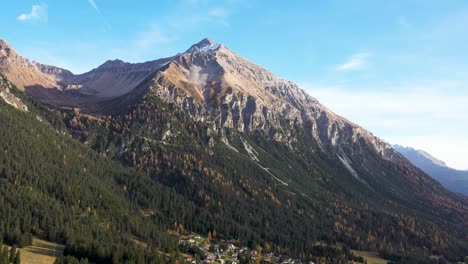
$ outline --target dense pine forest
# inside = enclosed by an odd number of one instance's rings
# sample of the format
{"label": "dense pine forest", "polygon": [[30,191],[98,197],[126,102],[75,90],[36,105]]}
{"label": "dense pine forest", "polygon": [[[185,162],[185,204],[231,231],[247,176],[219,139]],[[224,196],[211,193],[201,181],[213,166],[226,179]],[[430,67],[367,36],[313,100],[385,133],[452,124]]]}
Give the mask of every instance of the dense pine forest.
{"label": "dense pine forest", "polygon": [[[1,101],[0,106],[0,118],[1,122],[0,137],[2,152],[0,159],[1,168],[0,175],[1,184],[0,193],[0,234],[5,243],[22,247],[30,244],[33,235],[45,234],[49,240],[64,243],[66,254],[102,263],[125,261],[132,263],[153,262],[166,262],[166,257],[163,252],[176,254],[177,240],[164,231],[173,214],[183,213],[183,207],[194,207],[188,201],[183,199],[173,191],[151,180],[143,174],[131,171],[95,153],[70,137],[67,132],[54,127],[34,114],[21,112]],[[137,247],[129,238],[133,236],[146,240],[150,248]],[[158,213],[146,218],[143,212],[158,207]],[[158,248],[162,254],[150,249]],[[50,117],[57,115],[50,111]]]}
{"label": "dense pine forest", "polygon": [[[350,259],[349,249],[376,251],[396,263],[437,263],[461,261],[468,255],[468,240],[466,236],[466,199],[444,191],[434,182],[434,193],[451,196],[456,203],[442,207],[446,201],[418,197],[406,180],[391,177],[402,169],[373,158],[364,145],[360,147],[362,158],[351,157],[355,163],[364,164],[359,173],[366,181],[380,189],[369,189],[348,176],[345,167],[332,165],[340,163],[335,155],[326,155],[315,142],[295,128],[291,130],[306,143],[289,147],[271,141],[263,132],[245,134],[229,129],[215,130],[209,122],[195,121],[177,106],[165,103],[150,93],[124,113],[113,115],[93,115],[73,109],[51,109],[15,89],[15,94],[28,105],[29,112],[17,110],[0,99],[0,182],[0,236],[6,244],[23,247],[31,244],[33,236],[46,236],[48,240],[65,244],[65,257],[59,257],[55,263],[183,263],[177,236],[167,230],[183,229],[202,234],[216,232],[219,239],[234,239],[249,247],[261,246],[275,252],[310,260],[315,256],[329,257],[335,263],[345,263]],[[414,181],[430,181],[419,171],[410,171]],[[318,242],[333,245],[345,245],[342,250],[316,246]],[[377,173],[382,167],[393,174]],[[144,242],[144,246],[137,244],[136,240]],[[429,256],[444,255],[439,259]],[[438,212],[438,208],[451,208]],[[382,181],[381,186],[372,182]]]}

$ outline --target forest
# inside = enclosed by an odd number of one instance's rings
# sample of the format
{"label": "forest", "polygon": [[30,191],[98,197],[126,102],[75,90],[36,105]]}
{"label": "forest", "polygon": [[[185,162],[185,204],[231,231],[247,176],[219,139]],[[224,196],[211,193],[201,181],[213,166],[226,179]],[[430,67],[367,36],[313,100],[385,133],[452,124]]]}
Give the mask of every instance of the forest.
{"label": "forest", "polygon": [[[442,207],[443,202],[436,199],[418,201],[407,180],[396,177],[381,191],[383,198],[346,175],[344,166],[334,166],[339,162],[335,155],[319,151],[319,146],[296,129],[291,130],[308,143],[290,148],[270,140],[262,133],[243,134],[229,129],[215,131],[209,123],[192,120],[185,112],[173,105],[164,103],[150,94],[126,113],[110,116],[91,115],[72,109],[51,109],[20,92],[15,92],[28,106],[29,112],[22,112],[0,101],[0,166],[0,236],[6,244],[21,247],[31,244],[32,236],[44,235],[51,241],[65,244],[64,257],[58,258],[56,263],[182,263],[177,236],[168,231],[180,227],[201,234],[216,231],[219,238],[239,240],[243,244],[269,245],[272,251],[308,260],[318,256],[340,258],[347,262],[349,249],[376,251],[396,263],[437,263],[463,261],[468,254],[468,245],[463,223],[463,203]],[[401,173],[400,168],[373,158],[362,145],[362,163],[371,168],[370,172],[359,171],[370,184],[374,180],[391,181],[373,172],[384,169],[394,175]],[[316,247],[317,240],[331,245],[344,244],[346,249],[340,252]],[[415,180],[425,179],[418,170],[410,173]],[[441,259],[430,259],[430,255],[443,255]],[[144,241],[145,246],[135,244],[134,240]],[[246,149],[246,143],[253,149],[251,154]],[[435,212],[437,208],[447,208],[442,212]],[[398,192],[390,188],[398,185]]]}

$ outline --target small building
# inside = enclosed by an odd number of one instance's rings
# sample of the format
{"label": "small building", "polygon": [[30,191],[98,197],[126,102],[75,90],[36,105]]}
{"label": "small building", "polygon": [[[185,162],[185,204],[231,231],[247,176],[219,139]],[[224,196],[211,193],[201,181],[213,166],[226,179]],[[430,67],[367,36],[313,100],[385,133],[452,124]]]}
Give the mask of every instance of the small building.
{"label": "small building", "polygon": [[236,246],[230,243],[230,244],[227,245],[227,250],[235,250],[236,248]]}

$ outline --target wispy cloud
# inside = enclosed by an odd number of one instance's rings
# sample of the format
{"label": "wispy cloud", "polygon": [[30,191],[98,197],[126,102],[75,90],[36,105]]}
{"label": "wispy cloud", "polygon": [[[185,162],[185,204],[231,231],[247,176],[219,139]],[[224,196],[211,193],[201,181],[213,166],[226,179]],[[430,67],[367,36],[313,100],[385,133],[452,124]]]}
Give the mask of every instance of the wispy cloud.
{"label": "wispy cloud", "polygon": [[108,30],[112,28],[110,24],[107,20],[103,15],[100,8],[99,7],[96,2],[96,0],[87,0],[90,5],[99,15],[103,20],[106,30]]}
{"label": "wispy cloud", "polygon": [[99,14],[100,12],[99,6],[98,8],[96,1],[95,3],[95,0],[88,0],[88,2]]}
{"label": "wispy cloud", "polygon": [[152,47],[157,44],[167,43],[172,41],[176,39],[175,38],[171,36],[166,34],[161,28],[159,25],[155,24],[150,26],[150,28],[146,31],[139,35],[135,42],[137,47],[141,49],[147,49]]}
{"label": "wispy cloud", "polygon": [[22,21],[39,21],[46,22],[48,19],[47,5],[45,4],[42,4],[38,5],[33,5],[31,9],[31,12],[29,13],[20,14],[17,18],[17,20]]}
{"label": "wispy cloud", "polygon": [[367,59],[372,55],[369,53],[358,53],[350,56],[346,62],[342,64],[335,66],[335,70],[340,71],[344,71],[359,70],[364,68],[367,64]]}
{"label": "wispy cloud", "polygon": [[169,43],[179,38],[176,36],[206,26],[220,26],[229,27],[230,25],[229,20],[234,8],[238,3],[231,0],[225,1],[195,0],[180,0],[173,10],[169,15],[151,23],[148,29],[137,35],[135,41],[137,47],[141,49],[148,49],[160,44]]}
{"label": "wispy cloud", "polygon": [[302,85],[309,93],[335,112],[368,129],[378,136],[391,143],[404,145],[426,150],[445,161],[451,166],[460,169],[467,169],[468,141],[465,136],[468,129],[468,91],[462,87],[468,87],[468,81],[458,80],[418,80],[384,85],[378,83],[362,86],[354,84],[346,84],[337,86],[317,85],[306,82]]}

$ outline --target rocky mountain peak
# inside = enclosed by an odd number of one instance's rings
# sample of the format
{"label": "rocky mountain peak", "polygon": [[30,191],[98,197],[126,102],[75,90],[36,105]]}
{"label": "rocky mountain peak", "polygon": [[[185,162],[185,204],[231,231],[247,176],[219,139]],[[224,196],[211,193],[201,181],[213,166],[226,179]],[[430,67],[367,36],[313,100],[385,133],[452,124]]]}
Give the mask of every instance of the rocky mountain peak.
{"label": "rocky mountain peak", "polygon": [[418,150],[419,153],[426,158],[430,160],[435,164],[442,167],[447,167],[447,166],[444,161],[438,159],[433,156],[427,152],[423,150]]}
{"label": "rocky mountain peak", "polygon": [[103,64],[98,68],[103,69],[119,67],[126,65],[127,63],[119,59],[114,59],[116,60],[108,60]]}
{"label": "rocky mountain peak", "polygon": [[[169,58],[143,63],[127,63],[120,60],[110,60],[91,72],[75,76],[70,72],[53,67],[28,63],[10,63],[13,67],[4,72],[12,82],[25,89],[33,96],[49,104],[59,106],[80,105],[84,107],[104,102],[105,100],[144,89],[147,84],[164,101],[176,103],[191,114],[196,119],[204,120],[209,119],[220,128],[233,128],[242,132],[263,131],[275,140],[291,144],[297,139],[292,136],[292,128],[302,127],[307,135],[314,138],[324,148],[331,146],[335,147],[353,142],[359,142],[363,137],[379,154],[388,159],[396,155],[389,146],[365,130],[328,110],[315,99],[295,84],[277,77],[267,70],[247,60],[224,46],[206,38],[193,45],[184,53]],[[66,93],[56,97],[55,90],[64,91],[73,90],[73,94],[81,94],[86,96],[66,97]],[[144,81],[153,74],[152,82]],[[57,88],[52,90],[42,88]]]}
{"label": "rocky mountain peak", "polygon": [[71,71],[54,66],[50,65],[43,64],[39,62],[35,61],[31,63],[34,64],[40,72],[53,76],[57,78],[61,78],[63,82],[65,79],[72,78],[74,75]]}
{"label": "rocky mountain peak", "polygon": [[221,45],[220,45],[210,39],[206,38],[191,46],[185,53],[191,53],[199,51],[204,51],[206,52],[211,51],[215,51],[219,49]]}
{"label": "rocky mountain peak", "polygon": [[1,57],[6,56],[8,57],[15,53],[14,49],[11,46],[11,45],[4,40],[2,39],[0,39],[0,54],[3,56]]}
{"label": "rocky mountain peak", "polygon": [[48,88],[58,88],[59,86],[56,74],[58,75],[67,74],[62,70],[53,66],[42,65],[36,62],[32,62],[16,53],[14,49],[5,41],[0,39],[0,70],[18,89],[23,90],[27,88],[37,87]]}
{"label": "rocky mountain peak", "polygon": [[423,150],[419,150],[409,147],[407,147],[399,145],[393,145],[393,149],[394,148],[401,153],[406,157],[409,157],[410,160],[424,160],[441,167],[447,167],[447,166],[444,161],[438,159],[433,156],[427,152]]}

